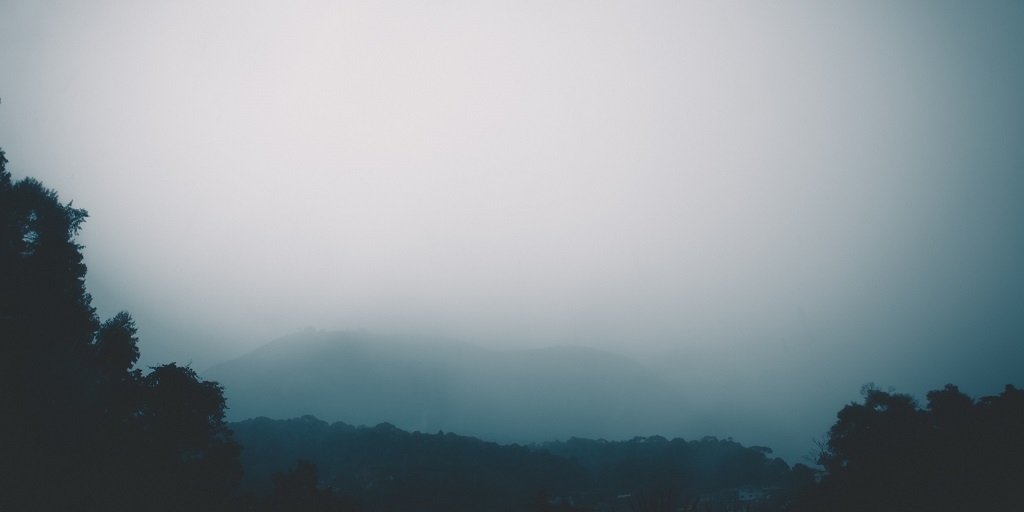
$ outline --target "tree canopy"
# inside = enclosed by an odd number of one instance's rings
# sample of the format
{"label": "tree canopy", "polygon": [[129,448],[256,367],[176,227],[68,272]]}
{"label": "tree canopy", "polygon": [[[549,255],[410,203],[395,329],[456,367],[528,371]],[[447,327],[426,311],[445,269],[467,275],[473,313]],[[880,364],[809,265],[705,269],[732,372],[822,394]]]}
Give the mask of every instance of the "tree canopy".
{"label": "tree canopy", "polygon": [[237,459],[240,451],[224,421],[225,404],[221,387],[201,380],[191,368],[168,364],[153,368],[146,374],[135,367],[139,357],[137,329],[131,315],[124,311],[101,323],[85,286],[86,269],[82,249],[75,239],[89,213],[60,201],[57,194],[30,177],[14,182],[7,170],[6,154],[0,149],[0,406],[4,412],[0,472],[6,479],[0,498],[0,510],[222,510],[229,504],[242,472]]}
{"label": "tree canopy", "polygon": [[922,408],[913,397],[867,385],[862,389],[863,403],[850,403],[838,412],[836,423],[830,428],[818,462],[829,472],[821,486],[810,493],[804,503],[809,509],[843,511],[880,510],[1009,510],[1019,507],[1018,489],[1024,477],[1024,391],[1008,384],[1002,393],[975,400],[960,391],[956,385],[948,384],[944,388],[927,392],[927,405]]}

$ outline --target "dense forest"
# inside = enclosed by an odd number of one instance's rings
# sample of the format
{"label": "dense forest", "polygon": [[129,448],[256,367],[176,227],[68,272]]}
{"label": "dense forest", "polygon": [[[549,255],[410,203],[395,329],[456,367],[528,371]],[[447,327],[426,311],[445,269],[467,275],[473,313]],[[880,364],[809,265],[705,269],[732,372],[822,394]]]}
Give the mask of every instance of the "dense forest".
{"label": "dense forest", "polygon": [[730,439],[671,440],[656,436],[620,441],[580,439],[528,445],[503,445],[448,433],[406,432],[386,423],[369,428],[320,421],[310,416],[290,420],[252,419],[228,425],[224,389],[176,362],[140,370],[137,330],[129,312],[100,320],[85,286],[86,267],[75,237],[88,215],[31,178],[13,181],[0,150],[0,406],[3,412],[0,510],[102,510],[106,511],[303,510],[832,510],[836,511],[1019,510],[1019,489],[1024,477],[1024,392],[1008,384],[1001,394],[973,399],[951,384],[929,393],[923,407],[911,396],[865,385],[862,402],[843,406],[821,445],[818,470],[772,457],[769,447],[745,447]]}
{"label": "dense forest", "polygon": [[246,471],[244,488],[263,495],[272,492],[275,472],[300,460],[318,469],[320,485],[375,510],[523,510],[526,506],[540,507],[571,502],[578,508],[605,509],[628,508],[631,499],[643,496],[676,503],[733,503],[728,491],[749,486],[768,493],[762,496],[762,508],[788,502],[794,489],[813,483],[814,472],[799,463],[793,471],[782,459],[769,457],[771,450],[764,447],[745,447],[733,441],[712,438],[690,441],[653,436],[621,441],[579,439],[528,445],[501,445],[451,433],[409,433],[386,423],[371,427],[355,427],[339,422],[330,424],[308,416],[287,421],[258,418],[232,424],[236,439],[246,447],[241,459]]}

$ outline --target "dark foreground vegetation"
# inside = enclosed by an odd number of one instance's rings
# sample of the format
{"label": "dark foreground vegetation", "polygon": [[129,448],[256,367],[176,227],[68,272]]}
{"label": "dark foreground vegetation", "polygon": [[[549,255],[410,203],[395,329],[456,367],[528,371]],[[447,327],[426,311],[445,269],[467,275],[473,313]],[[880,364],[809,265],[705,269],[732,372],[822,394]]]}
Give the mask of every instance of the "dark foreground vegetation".
{"label": "dark foreground vegetation", "polygon": [[824,473],[800,464],[791,467],[763,447],[745,447],[729,439],[669,440],[657,436],[621,441],[574,439],[531,446],[500,445],[454,434],[407,432],[385,423],[372,428],[326,423],[310,417],[281,421],[259,418],[226,425],[223,388],[200,378],[191,368],[172,363],[142,370],[135,367],[139,357],[135,324],[126,312],[101,322],[86,290],[82,247],[73,240],[87,215],[30,178],[13,183],[0,150],[0,412],[0,510],[78,511],[527,510],[761,510],[902,511],[1021,510],[1024,476],[1024,391],[1008,386],[1000,395],[972,399],[951,385],[929,393],[923,408],[910,396],[865,386],[863,402],[845,405],[825,438],[818,462]]}
{"label": "dark foreground vegetation", "polygon": [[244,487],[260,495],[272,492],[273,473],[301,461],[299,469],[317,467],[319,485],[375,510],[523,510],[553,505],[605,510],[628,509],[630,501],[642,496],[679,504],[702,502],[724,503],[737,501],[729,494],[744,488],[756,489],[763,503],[781,504],[791,499],[793,488],[813,483],[814,472],[801,464],[793,471],[782,459],[769,457],[770,450],[763,447],[745,447],[731,440],[705,438],[698,441],[670,440],[655,435],[620,442],[580,439],[526,446],[496,444],[450,433],[407,432],[385,423],[374,427],[355,427],[339,422],[331,425],[310,416],[289,420],[254,419],[232,424],[236,439],[246,447],[241,459],[247,471]]}
{"label": "dark foreground vegetation", "polygon": [[192,369],[171,363],[142,371],[134,367],[139,356],[135,324],[127,312],[100,323],[85,287],[85,269],[81,248],[73,239],[87,216],[87,211],[60,203],[55,193],[29,178],[14,183],[5,168],[7,161],[0,150],[0,408],[3,412],[0,459],[0,511],[36,510],[151,510],[155,511],[222,510],[232,505],[243,470],[237,459],[241,449],[223,422],[225,403],[220,386],[200,380]]}
{"label": "dark foreground vegetation", "polygon": [[1009,384],[999,395],[974,400],[952,385],[927,393],[927,405],[922,409],[912,396],[877,389],[872,384],[862,388],[863,402],[847,405],[838,414],[838,420],[830,429],[818,461],[828,473],[821,485],[808,490],[802,498],[799,510],[876,511],[909,511],[1020,510],[1024,509],[1024,392]]}

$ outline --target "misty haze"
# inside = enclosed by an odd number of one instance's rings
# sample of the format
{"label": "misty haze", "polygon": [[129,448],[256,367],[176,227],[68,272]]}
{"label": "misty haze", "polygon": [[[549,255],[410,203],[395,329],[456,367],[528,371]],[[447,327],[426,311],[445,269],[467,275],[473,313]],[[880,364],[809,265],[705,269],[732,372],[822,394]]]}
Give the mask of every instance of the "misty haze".
{"label": "misty haze", "polygon": [[1017,2],[639,2],[185,1],[171,3],[15,1],[0,4],[0,383],[5,414],[1,510],[940,510],[1020,508],[1024,433],[1024,278],[1024,4]]}

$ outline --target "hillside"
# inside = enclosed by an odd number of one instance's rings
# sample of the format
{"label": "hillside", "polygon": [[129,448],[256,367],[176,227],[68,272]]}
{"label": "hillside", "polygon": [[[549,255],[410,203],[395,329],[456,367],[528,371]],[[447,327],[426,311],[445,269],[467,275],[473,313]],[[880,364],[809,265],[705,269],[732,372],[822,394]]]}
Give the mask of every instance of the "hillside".
{"label": "hillside", "polygon": [[386,423],[371,427],[355,427],[339,422],[332,424],[308,416],[287,420],[253,419],[231,424],[237,438],[246,448],[240,458],[246,470],[243,488],[259,496],[281,487],[280,477],[300,460],[313,463],[317,484],[345,502],[359,505],[364,510],[421,510],[425,511],[524,510],[636,510],[642,498],[654,498],[682,506],[702,498],[706,507],[735,506],[727,490],[746,485],[771,491],[758,502],[758,510],[777,510],[794,486],[812,477],[805,465],[792,470],[784,461],[766,455],[766,448],[745,447],[733,441],[710,438],[689,441],[651,436],[616,442],[573,438],[567,441],[529,445],[503,445],[457,434],[408,432]]}
{"label": "hillside", "polygon": [[588,348],[570,347],[508,351],[489,350],[466,344],[447,342],[417,343],[409,340],[375,337],[364,333],[303,331],[274,341],[243,356],[205,371],[204,377],[224,384],[232,421],[261,416],[285,418],[313,415],[325,420],[370,425],[386,422],[411,431],[453,431],[501,442],[534,442],[575,436],[618,439],[644,434],[677,432],[683,423],[680,412],[685,404],[676,402],[665,383],[646,367],[628,358]]}

